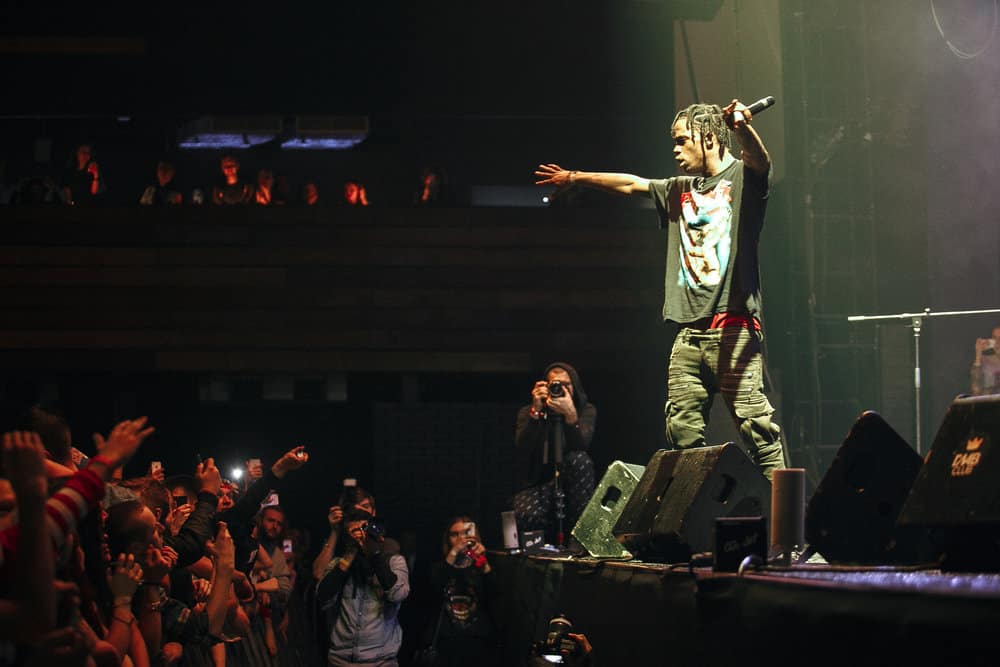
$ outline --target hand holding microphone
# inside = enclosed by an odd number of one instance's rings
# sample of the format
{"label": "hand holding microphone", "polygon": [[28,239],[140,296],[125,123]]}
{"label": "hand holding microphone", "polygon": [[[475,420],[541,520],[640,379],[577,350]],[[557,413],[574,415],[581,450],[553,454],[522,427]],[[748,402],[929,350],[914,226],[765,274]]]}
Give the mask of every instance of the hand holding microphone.
{"label": "hand holding microphone", "polygon": [[745,107],[736,99],[735,99],[723,109],[723,114],[726,119],[731,128],[747,124],[751,121],[753,115],[761,112],[774,105],[776,100],[773,96],[767,96]]}

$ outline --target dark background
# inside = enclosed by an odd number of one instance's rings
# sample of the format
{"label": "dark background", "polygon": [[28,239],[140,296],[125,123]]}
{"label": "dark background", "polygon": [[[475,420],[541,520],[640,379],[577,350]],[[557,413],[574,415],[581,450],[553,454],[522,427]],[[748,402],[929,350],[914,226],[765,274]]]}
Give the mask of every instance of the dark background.
{"label": "dark background", "polygon": [[[378,225],[435,225],[393,212],[409,205],[417,169],[428,162],[445,165],[459,193],[481,185],[529,188],[538,162],[654,176],[671,176],[666,127],[675,110],[675,79],[686,63],[675,58],[677,19],[693,24],[756,7],[740,0],[710,3],[643,0],[581,4],[555,0],[485,5],[455,2],[283,3],[279,6],[161,6],[4,3],[0,11],[0,51],[4,96],[0,133],[6,186],[28,173],[61,173],[79,142],[92,141],[109,184],[109,206],[131,208],[162,155],[177,160],[181,182],[193,188],[214,178],[219,152],[179,153],[174,147],[181,124],[204,114],[364,114],[371,120],[369,138],[351,151],[294,156],[268,147],[240,152],[245,175],[269,164],[297,183],[316,177],[328,202],[348,177],[368,182]],[[1000,303],[995,94],[999,77],[992,1],[937,2],[937,20],[923,2],[776,1],[785,134],[784,179],[775,185],[762,247],[770,385],[794,464],[806,467],[814,484],[860,411],[877,408],[910,443],[915,443],[912,331],[907,322],[848,324],[846,316],[987,308]],[[627,290],[657,264],[644,256],[640,273],[614,279],[617,260],[580,266],[549,237],[552,258],[535,268],[567,282],[565,294],[550,293],[516,324],[523,333],[537,320],[545,335],[503,348],[519,360],[508,368],[429,368],[403,364],[335,369],[347,390],[334,402],[303,391],[291,400],[268,402],[259,398],[261,373],[301,373],[297,366],[165,369],[129,353],[74,341],[22,346],[15,341],[29,310],[49,312],[50,327],[71,332],[80,316],[19,269],[32,256],[39,276],[56,262],[39,249],[74,241],[17,232],[5,236],[5,399],[46,398],[65,406],[78,443],[122,417],[147,413],[160,429],[134,470],[159,457],[171,473],[190,464],[195,450],[224,458],[273,457],[297,442],[308,445],[315,459],[286,498],[301,523],[322,531],[323,512],[344,476],[356,476],[383,500],[394,528],[440,526],[443,517],[460,510],[478,513],[485,528],[499,528],[494,513],[514,473],[501,455],[512,440],[514,411],[546,363],[571,351],[599,413],[594,455],[599,471],[616,458],[643,464],[662,443],[661,412],[670,332],[658,330],[656,298],[629,305],[631,316],[619,329],[636,344],[623,355],[588,353],[579,340],[605,335],[616,323],[605,308],[588,318],[586,306],[558,307],[584,271]],[[974,340],[999,320],[994,314],[930,319],[922,331],[922,437],[925,452],[952,397],[966,390]],[[471,208],[468,218],[531,252],[531,228],[570,234],[567,220],[546,221],[513,208],[487,214]],[[615,243],[620,219],[637,220],[634,202],[608,198],[580,198],[598,232],[588,243],[597,249]],[[690,49],[697,65],[750,36],[721,31]],[[503,291],[531,268],[521,265],[483,284],[500,311]],[[228,401],[204,401],[201,392],[209,377],[219,377],[232,388]],[[74,223],[51,209],[38,216],[54,229],[71,229]],[[205,245],[205,240],[179,235],[163,245]],[[100,220],[80,226],[82,238],[101,233]],[[662,242],[647,210],[650,249]],[[760,94],[754,81],[744,81],[743,100]],[[461,460],[463,450],[474,454],[474,474]],[[493,332],[487,318],[471,339]],[[430,261],[413,275],[428,276],[436,267]],[[11,231],[31,224],[20,215]]]}

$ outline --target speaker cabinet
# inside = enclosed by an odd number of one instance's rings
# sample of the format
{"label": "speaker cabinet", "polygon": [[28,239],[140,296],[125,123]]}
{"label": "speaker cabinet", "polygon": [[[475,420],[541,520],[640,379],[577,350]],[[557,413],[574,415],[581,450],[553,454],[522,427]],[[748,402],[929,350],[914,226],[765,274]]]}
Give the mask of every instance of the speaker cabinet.
{"label": "speaker cabinet", "polygon": [[896,522],[908,494],[922,464],[921,458],[877,412],[865,411],[852,425],[834,459],[807,505],[805,521],[805,537],[810,548],[820,553],[828,562],[866,564],[912,563],[919,560],[921,531],[897,528]]}
{"label": "speaker cabinet", "polygon": [[927,528],[936,557],[940,558],[941,570],[1000,572],[1000,395],[955,398],[946,414],[899,517],[899,526]]}
{"label": "speaker cabinet", "polygon": [[572,531],[573,535],[592,557],[603,558],[632,558],[632,554],[615,539],[612,529],[634,491],[646,467],[615,460],[608,468]]}
{"label": "speaker cabinet", "polygon": [[651,458],[639,482],[612,531],[616,539],[638,558],[648,561],[674,563],[688,561],[693,553],[710,552],[714,546],[715,519],[722,517],[764,517],[770,523],[770,483],[740,447],[732,443],[722,445],[678,450],[659,450]]}

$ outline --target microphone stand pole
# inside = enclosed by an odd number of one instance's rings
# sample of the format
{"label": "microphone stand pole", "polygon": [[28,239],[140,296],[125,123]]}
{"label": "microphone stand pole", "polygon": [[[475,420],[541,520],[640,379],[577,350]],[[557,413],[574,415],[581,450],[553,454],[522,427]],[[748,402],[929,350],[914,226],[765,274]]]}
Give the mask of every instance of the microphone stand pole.
{"label": "microphone stand pole", "polygon": [[565,435],[563,429],[563,419],[561,415],[548,413],[546,418],[551,425],[550,432],[552,436],[554,471],[554,496],[555,516],[557,524],[556,541],[556,546],[563,547],[565,542],[564,535],[564,522],[565,514],[564,493],[560,484],[560,477]]}
{"label": "microphone stand pole", "polygon": [[994,313],[1000,313],[1000,309],[988,309],[960,311],[932,312],[928,307],[918,313],[903,313],[887,315],[865,316],[850,316],[846,319],[850,322],[878,320],[909,320],[909,325],[913,331],[914,341],[914,373],[915,417],[915,442],[917,454],[923,455],[921,440],[921,403],[920,398],[921,390],[920,351],[919,345],[921,328],[925,317],[968,315]]}

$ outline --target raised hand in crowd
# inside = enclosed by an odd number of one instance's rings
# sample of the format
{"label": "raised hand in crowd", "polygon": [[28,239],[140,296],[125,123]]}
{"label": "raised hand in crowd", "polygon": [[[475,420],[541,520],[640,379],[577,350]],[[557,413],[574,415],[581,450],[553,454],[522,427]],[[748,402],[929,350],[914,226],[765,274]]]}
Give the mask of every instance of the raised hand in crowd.
{"label": "raised hand in crowd", "polygon": [[133,555],[121,553],[111,565],[108,576],[108,585],[113,597],[115,606],[130,605],[135,592],[143,578],[143,570],[140,564],[136,562]]}
{"label": "raised hand in crowd", "polygon": [[235,567],[235,547],[225,522],[219,522],[218,529],[214,538],[207,547],[214,560],[214,570],[211,588],[206,604],[206,609],[209,619],[209,635],[216,637],[220,636],[228,611],[228,601],[231,581]]}
{"label": "raised hand in crowd", "polygon": [[312,571],[313,577],[317,580],[321,578],[326,568],[332,560],[334,550],[337,546],[339,530],[343,521],[344,513],[343,509],[340,505],[336,505],[329,508],[327,518],[330,529],[330,533],[321,550],[314,560],[312,566]]}
{"label": "raised hand in crowd", "polygon": [[143,578],[142,566],[136,562],[133,555],[122,553],[110,566],[107,577],[107,583],[113,599],[113,604],[108,621],[107,642],[119,658],[129,654],[132,637],[132,627],[136,620],[132,610],[133,598]]}
{"label": "raised hand in crowd", "polygon": [[38,434],[31,432],[10,432],[3,435],[3,468],[16,496],[18,508],[18,524],[17,553],[13,556],[17,574],[13,581],[12,604],[0,607],[0,638],[32,640],[56,627],[56,600],[51,584],[55,575],[53,546],[46,528],[45,512],[48,495],[44,448]]}
{"label": "raised hand in crowd", "polygon": [[217,531],[214,539],[206,545],[208,551],[212,557],[216,567],[222,566],[232,568],[235,564],[235,547],[227,526],[224,522],[219,522]]}
{"label": "raised hand in crowd", "polygon": [[164,523],[171,536],[177,536],[186,521],[194,509],[193,505],[186,503],[176,507],[169,512]]}
{"label": "raised hand in crowd", "polygon": [[91,467],[96,466],[99,475],[107,481],[114,472],[124,466],[134,455],[143,441],[155,431],[154,427],[146,426],[147,420],[146,416],[133,420],[125,420],[116,425],[106,438],[96,432],[93,436],[98,455],[91,460]]}
{"label": "raised hand in crowd", "polygon": [[296,446],[287,452],[272,465],[272,473],[279,479],[283,479],[288,472],[296,470],[300,468],[308,462],[309,456],[304,446]]}
{"label": "raised hand in crowd", "polygon": [[71,447],[70,452],[71,460],[74,466],[78,469],[84,465],[89,459],[83,452],[75,447]]}
{"label": "raised hand in crowd", "polygon": [[48,483],[45,466],[45,450],[39,435],[34,432],[16,431],[3,434],[3,458],[5,474],[12,486],[19,501],[24,497],[39,497],[46,498],[48,494]]}
{"label": "raised hand in crowd", "polygon": [[162,549],[154,546],[151,544],[147,546],[145,558],[143,565],[143,582],[152,585],[162,585],[166,576],[167,576],[172,568],[175,561]]}
{"label": "raised hand in crowd", "polygon": [[201,578],[194,578],[192,582],[193,591],[192,594],[193,600],[198,604],[206,602],[211,591],[211,584],[210,580]]}
{"label": "raised hand in crowd", "polygon": [[170,546],[165,544],[160,547],[160,550],[165,560],[168,562],[171,569],[175,568],[178,558],[178,553]]}
{"label": "raised hand in crowd", "polygon": [[197,464],[195,476],[201,487],[201,491],[209,492],[216,496],[220,495],[222,483],[221,473],[215,465],[214,458],[210,457]]}

